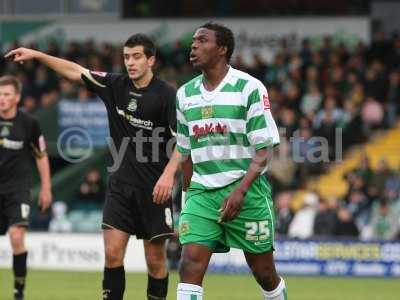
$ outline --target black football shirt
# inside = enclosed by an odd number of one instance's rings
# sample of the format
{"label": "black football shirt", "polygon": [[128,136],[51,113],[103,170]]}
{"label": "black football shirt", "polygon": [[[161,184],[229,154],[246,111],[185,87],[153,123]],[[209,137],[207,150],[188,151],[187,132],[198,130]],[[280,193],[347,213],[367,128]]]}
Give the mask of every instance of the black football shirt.
{"label": "black football shirt", "polygon": [[[119,182],[146,189],[152,189],[161,175],[168,162],[174,146],[174,137],[176,130],[176,113],[175,108],[176,90],[165,82],[154,76],[148,86],[140,89],[136,88],[127,74],[117,74],[91,71],[88,76],[82,74],[82,79],[88,88],[102,99],[106,106],[110,130],[111,144],[110,151],[113,151],[113,169],[109,177]],[[115,157],[121,158],[117,165]]]}
{"label": "black football shirt", "polygon": [[0,116],[0,194],[8,193],[17,191],[31,189],[32,160],[33,157],[40,157],[44,155],[46,150],[45,142],[38,121],[28,114],[18,110],[16,117],[9,119],[4,119]]}

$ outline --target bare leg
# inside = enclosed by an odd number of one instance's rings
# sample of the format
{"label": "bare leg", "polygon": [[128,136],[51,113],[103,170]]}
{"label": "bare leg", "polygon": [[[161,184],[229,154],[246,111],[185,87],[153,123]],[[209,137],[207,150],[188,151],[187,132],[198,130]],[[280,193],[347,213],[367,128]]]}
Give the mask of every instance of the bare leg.
{"label": "bare leg", "polygon": [[212,252],[208,247],[202,245],[196,244],[187,244],[183,246],[182,254],[181,263],[179,271],[180,278],[180,282],[178,286],[177,297],[178,300],[202,299],[202,282],[210,260]]}
{"label": "bare leg", "polygon": [[260,254],[254,254],[246,252],[245,253],[246,260],[256,280],[261,287],[264,295],[264,299],[269,300],[287,300],[285,285],[283,279],[279,277],[276,271],[273,256],[273,251],[264,253]]}
{"label": "bare leg", "polygon": [[105,263],[103,285],[103,298],[109,300],[122,300],[125,288],[125,272],[123,262],[128,241],[130,236],[126,233],[116,229],[107,229],[103,231],[105,251]]}
{"label": "bare leg", "polygon": [[148,277],[147,296],[149,300],[154,299],[166,299],[167,294],[168,290],[168,272],[167,268],[166,247],[166,241],[164,239],[152,241],[146,240],[143,241],[146,261],[148,269]]}

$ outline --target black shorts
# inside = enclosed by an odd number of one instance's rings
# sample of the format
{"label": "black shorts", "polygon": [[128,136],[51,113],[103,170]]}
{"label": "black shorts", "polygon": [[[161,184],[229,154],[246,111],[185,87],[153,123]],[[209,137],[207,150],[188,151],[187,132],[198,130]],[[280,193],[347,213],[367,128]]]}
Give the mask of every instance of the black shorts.
{"label": "black shorts", "polygon": [[153,240],[169,238],[173,235],[172,200],[162,204],[153,203],[152,189],[142,189],[121,184],[110,178],[108,185],[105,202],[103,210],[103,218],[102,229],[109,229],[115,228],[131,235],[135,235],[137,239]]}
{"label": "black shorts", "polygon": [[0,194],[0,233],[1,235],[5,234],[10,226],[23,226],[27,227],[29,224],[29,218],[31,203],[31,197],[30,192],[26,190],[27,191],[20,191],[2,194]]}

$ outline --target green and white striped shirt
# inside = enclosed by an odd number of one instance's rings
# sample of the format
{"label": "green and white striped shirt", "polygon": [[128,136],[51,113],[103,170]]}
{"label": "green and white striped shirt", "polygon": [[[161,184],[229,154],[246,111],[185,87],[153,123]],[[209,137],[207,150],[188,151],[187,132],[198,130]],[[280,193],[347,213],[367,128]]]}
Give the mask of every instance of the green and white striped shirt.
{"label": "green and white striped shirt", "polygon": [[202,74],[182,86],[177,93],[177,148],[180,153],[191,156],[193,163],[193,173],[191,185],[204,189],[213,189],[223,187],[243,177],[246,173],[256,150],[279,144],[279,134],[270,110],[267,90],[261,82],[248,74],[230,67],[228,72],[217,88],[210,92],[205,89],[202,83]]}

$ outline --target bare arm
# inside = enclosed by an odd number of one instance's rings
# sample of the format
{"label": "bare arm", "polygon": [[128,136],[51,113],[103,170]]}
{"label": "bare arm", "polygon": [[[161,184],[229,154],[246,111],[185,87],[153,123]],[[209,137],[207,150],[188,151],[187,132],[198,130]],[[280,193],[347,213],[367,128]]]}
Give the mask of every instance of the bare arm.
{"label": "bare arm", "polygon": [[72,81],[80,82],[82,73],[87,74],[90,72],[85,68],[73,62],[67,60],[52,56],[36,50],[25,48],[18,48],[8,52],[5,56],[6,58],[13,57],[13,61],[22,63],[27,60],[36,59],[57,73],[66,78]]}
{"label": "bare arm", "polygon": [[182,159],[182,171],[183,175],[182,184],[182,189],[185,193],[186,192],[190,184],[191,179],[193,174],[193,165],[190,154],[189,156],[183,156]]}
{"label": "bare arm", "polygon": [[181,164],[182,170],[182,175],[183,173],[182,180],[182,190],[181,207],[182,211],[185,207],[186,203],[186,193],[190,185],[191,180],[193,173],[193,163],[190,155],[185,155],[183,156],[182,157],[182,166]]}
{"label": "bare arm", "polygon": [[174,183],[175,174],[179,166],[181,158],[181,154],[175,149],[171,157],[162,174],[156,184],[153,190],[153,201],[158,204],[163,203],[168,200],[171,196]]}
{"label": "bare arm", "polygon": [[44,156],[36,157],[36,163],[40,177],[41,185],[39,196],[39,205],[42,211],[43,212],[48,209],[52,202],[51,182],[50,177],[50,169],[48,157],[47,155],[42,155]]}
{"label": "bare arm", "polygon": [[239,185],[225,200],[222,205],[221,209],[221,215],[220,222],[224,222],[229,221],[233,219],[240,213],[246,193],[249,189],[254,181],[261,173],[267,163],[268,153],[268,148],[263,148],[256,151],[256,155],[254,156],[245,176],[244,176]]}
{"label": "bare arm", "polygon": [[244,177],[241,182],[238,188],[244,195],[248,190],[256,178],[260,175],[262,171],[265,167],[267,163],[268,157],[268,150],[267,148],[263,148],[256,151],[256,155],[254,156],[245,176]]}

